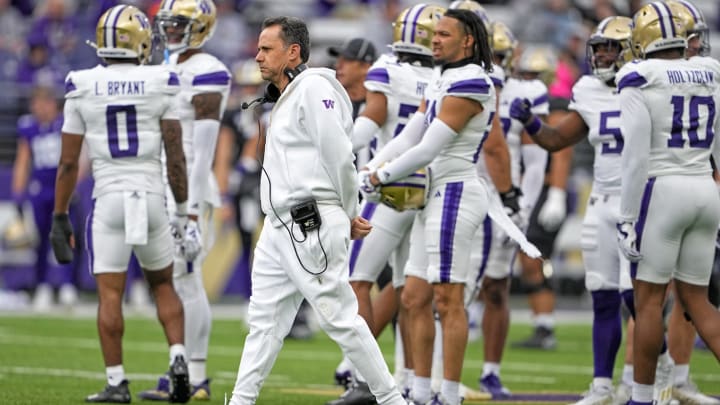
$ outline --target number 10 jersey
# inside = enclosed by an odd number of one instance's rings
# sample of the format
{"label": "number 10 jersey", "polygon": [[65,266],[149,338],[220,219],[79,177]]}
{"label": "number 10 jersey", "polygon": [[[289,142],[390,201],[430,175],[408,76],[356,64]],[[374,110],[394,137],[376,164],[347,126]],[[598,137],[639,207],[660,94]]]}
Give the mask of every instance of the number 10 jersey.
{"label": "number 10 jersey", "polygon": [[88,147],[94,181],[93,199],[112,191],[134,190],[157,194],[164,194],[160,155],[162,141],[160,127],[160,119],[178,119],[174,101],[180,89],[178,76],[166,66],[140,66],[132,64],[116,64],[69,72],[65,84],[66,88],[63,133],[84,135]]}

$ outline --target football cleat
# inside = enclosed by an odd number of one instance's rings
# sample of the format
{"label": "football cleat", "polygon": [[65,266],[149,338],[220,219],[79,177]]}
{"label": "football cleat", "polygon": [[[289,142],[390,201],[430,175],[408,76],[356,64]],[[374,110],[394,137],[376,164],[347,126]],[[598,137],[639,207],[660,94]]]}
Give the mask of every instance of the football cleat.
{"label": "football cleat", "polygon": [[168,372],[169,386],[169,396],[168,401],[172,403],[185,403],[189,401],[191,392],[190,390],[189,375],[187,364],[182,356],[176,356]]}
{"label": "football cleat", "polygon": [[352,370],[347,370],[341,371],[335,370],[334,377],[335,385],[341,386],[347,389],[351,386],[353,379]]}
{"label": "football cleat", "polygon": [[510,397],[511,395],[510,391],[501,383],[499,376],[493,373],[491,373],[479,379],[479,385],[481,390],[492,395],[492,399],[505,399]]}
{"label": "football cleat", "polygon": [[154,389],[146,390],[139,393],[138,396],[140,399],[152,401],[162,401],[167,402],[169,398],[169,378],[167,374],[166,374],[159,377],[157,385]]}
{"label": "football cleat", "polygon": [[511,343],[513,347],[547,350],[555,350],[557,343],[553,330],[538,325],[530,337],[525,340]]}
{"label": "football cleat", "polygon": [[615,396],[614,403],[616,405],[625,405],[631,399],[632,389],[631,385],[626,384],[621,382],[618,386],[615,392]]}
{"label": "football cleat", "polygon": [[364,382],[356,381],[337,399],[326,403],[326,405],[373,405],[377,404],[375,397],[370,391],[369,386]]}
{"label": "football cleat", "polygon": [[195,401],[210,401],[210,389],[209,387],[210,379],[206,379],[200,384],[192,386],[191,399]]}
{"label": "football cleat", "polygon": [[92,403],[131,403],[131,398],[128,386],[129,384],[128,380],[124,380],[117,386],[108,385],[100,392],[86,397],[85,402]]}
{"label": "football cleat", "polygon": [[690,380],[689,380],[679,385],[674,385],[672,389],[672,397],[680,403],[680,405],[720,405],[720,400],[701,393],[696,385]]}
{"label": "football cleat", "polygon": [[670,361],[668,362],[660,360],[657,365],[656,370],[654,389],[653,396],[654,402],[658,405],[662,405],[669,404],[672,399],[673,383],[674,362]]}
{"label": "football cleat", "polygon": [[591,383],[588,391],[585,392],[582,399],[573,405],[612,405],[614,402],[614,398],[612,386],[596,386],[595,384]]}

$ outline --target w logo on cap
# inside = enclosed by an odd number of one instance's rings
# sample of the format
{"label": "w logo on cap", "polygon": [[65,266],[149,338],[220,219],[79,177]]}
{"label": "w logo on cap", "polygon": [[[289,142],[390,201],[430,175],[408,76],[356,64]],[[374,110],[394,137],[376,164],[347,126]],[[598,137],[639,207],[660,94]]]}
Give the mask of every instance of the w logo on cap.
{"label": "w logo on cap", "polygon": [[334,104],[335,104],[334,100],[330,99],[324,99],[322,101],[326,109],[334,109]]}
{"label": "w logo on cap", "polygon": [[203,14],[209,14],[211,13],[211,9],[209,4],[208,4],[206,0],[201,0],[198,5],[200,9]]}

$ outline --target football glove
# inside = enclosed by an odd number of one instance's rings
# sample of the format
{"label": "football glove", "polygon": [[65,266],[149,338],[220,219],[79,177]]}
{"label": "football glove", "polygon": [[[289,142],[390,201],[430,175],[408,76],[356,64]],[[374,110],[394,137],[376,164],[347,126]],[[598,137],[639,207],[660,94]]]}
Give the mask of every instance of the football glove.
{"label": "football glove", "polygon": [[562,188],[550,187],[548,191],[546,199],[538,214],[537,221],[545,230],[551,232],[557,230],[561,225],[567,213],[566,200],[566,192]]}
{"label": "football glove", "polygon": [[53,251],[57,261],[61,264],[67,264],[73,261],[74,256],[72,247],[73,229],[67,213],[62,213],[58,214],[53,214],[52,223],[50,234],[50,239]]}
{"label": "football glove", "polygon": [[507,214],[511,219],[518,227],[522,227],[522,218],[520,214],[520,207],[519,200],[522,195],[522,191],[517,187],[513,185],[510,190],[505,192],[499,193],[502,202],[504,207]]}
{"label": "football glove", "polygon": [[187,262],[193,262],[202,251],[202,239],[200,229],[196,220],[189,219],[185,227],[184,237],[182,243],[182,250],[184,258]]}
{"label": "football glove", "polygon": [[624,256],[631,262],[637,262],[641,260],[643,256],[642,256],[637,249],[637,237],[635,229],[635,223],[631,221],[625,221],[617,223],[616,227],[618,232],[617,235],[619,247]]}
{"label": "football glove", "polygon": [[364,198],[371,202],[379,202],[381,197],[379,187],[372,184],[370,179],[372,174],[372,172],[366,170],[362,170],[357,174],[358,187]]}
{"label": "football glove", "polygon": [[509,113],[510,117],[519,121],[524,125],[531,119],[533,115],[531,111],[531,105],[530,101],[526,98],[521,99],[516,97],[512,102],[510,106]]}
{"label": "football glove", "polygon": [[182,246],[185,234],[185,229],[188,222],[188,218],[187,215],[180,215],[176,212],[169,224],[175,247],[175,251],[181,255],[182,255]]}

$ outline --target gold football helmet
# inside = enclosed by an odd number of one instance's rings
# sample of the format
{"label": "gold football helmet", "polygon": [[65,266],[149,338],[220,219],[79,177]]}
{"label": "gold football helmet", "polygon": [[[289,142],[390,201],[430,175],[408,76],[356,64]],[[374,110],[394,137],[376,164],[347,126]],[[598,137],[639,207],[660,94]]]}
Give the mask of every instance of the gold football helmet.
{"label": "gold football helmet", "polygon": [[490,23],[489,30],[491,38],[491,48],[495,56],[500,58],[500,65],[508,75],[511,74],[514,52],[517,47],[518,43],[510,29],[502,22],[495,21],[495,22]]}
{"label": "gold football helmet", "polygon": [[173,52],[181,52],[189,48],[194,49],[201,48],[214,32],[216,20],[216,8],[212,0],[163,0],[159,8],[156,18],[158,28],[161,38],[167,49]]}
{"label": "gold football helmet", "polygon": [[379,190],[380,196],[380,202],[398,211],[402,211],[412,209],[421,209],[425,206],[429,189],[429,177],[424,169],[420,169],[407,177],[394,182],[382,185]]}
{"label": "gold football helmet", "polygon": [[[614,78],[616,73],[625,63],[630,62],[633,58],[631,39],[632,31],[632,19],[621,16],[612,16],[604,19],[597,27],[590,37],[587,44],[587,54],[592,70],[593,75],[605,82]],[[595,54],[599,45],[603,45],[617,49],[618,54],[614,62],[607,66],[600,66],[597,58]]]}
{"label": "gold football helmet", "polygon": [[404,10],[397,18],[393,25],[393,39],[392,50],[396,53],[408,53],[432,56],[431,44],[435,29],[436,24],[445,13],[445,8],[433,5],[418,4]]}
{"label": "gold football helmet", "polygon": [[138,59],[142,65],[149,60],[152,48],[152,27],[146,15],[136,7],[128,5],[118,5],[107,10],[99,19],[96,29],[96,55],[102,58]]}
{"label": "gold football helmet", "polygon": [[517,63],[517,72],[522,73],[534,73],[538,75],[538,79],[548,86],[555,80],[555,71],[557,63],[557,57],[555,53],[551,48],[543,46],[532,46],[525,49],[522,53]]}
{"label": "gold football helmet", "polygon": [[699,48],[697,48],[697,54],[704,56],[708,55],[710,51],[709,34],[709,28],[701,11],[689,1],[685,0],[666,0],[667,4],[677,3],[680,16],[684,23],[687,34],[688,42],[695,38],[699,38]]}
{"label": "gold football helmet", "polygon": [[685,24],[681,17],[683,12],[678,2],[668,3],[655,1],[644,6],[637,11],[633,18],[632,42],[634,55],[638,58],[644,59],[652,52],[676,48],[686,48],[687,44]]}
{"label": "gold football helmet", "polygon": [[485,25],[485,29],[489,31],[491,22],[489,17],[484,7],[475,1],[469,0],[456,0],[451,3],[448,8],[451,9],[462,9],[469,10],[475,13],[482,20]]}

